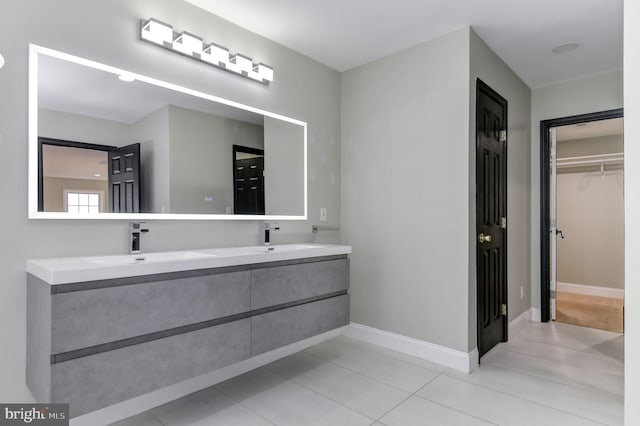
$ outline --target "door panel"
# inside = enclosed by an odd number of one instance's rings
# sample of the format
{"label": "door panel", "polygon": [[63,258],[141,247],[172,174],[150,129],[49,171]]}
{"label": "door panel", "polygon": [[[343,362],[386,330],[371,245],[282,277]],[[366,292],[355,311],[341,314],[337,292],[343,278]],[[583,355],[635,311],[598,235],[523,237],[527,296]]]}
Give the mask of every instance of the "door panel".
{"label": "door panel", "polygon": [[476,118],[476,220],[477,240],[477,308],[478,348],[480,357],[499,342],[507,340],[507,317],[503,310],[506,305],[506,183],[507,157],[506,153],[507,101],[478,79],[477,85]]}
{"label": "door panel", "polygon": [[109,212],[116,213],[138,213],[140,202],[139,180],[140,170],[140,144],[138,143],[119,148],[109,151],[109,180],[110,198]]}
{"label": "door panel", "polygon": [[264,177],[264,157],[255,157],[251,158],[234,160],[234,214],[265,214]]}

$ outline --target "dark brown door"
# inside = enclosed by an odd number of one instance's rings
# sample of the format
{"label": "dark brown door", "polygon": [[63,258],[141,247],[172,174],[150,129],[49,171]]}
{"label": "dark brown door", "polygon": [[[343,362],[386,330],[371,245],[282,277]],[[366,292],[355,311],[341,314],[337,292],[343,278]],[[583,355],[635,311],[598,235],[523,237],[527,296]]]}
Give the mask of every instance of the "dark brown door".
{"label": "dark brown door", "polygon": [[140,143],[134,144],[112,150],[109,153],[109,193],[110,199],[109,212],[116,213],[139,213],[140,193],[139,188],[140,158]]}
{"label": "dark brown door", "polygon": [[479,79],[477,85],[476,116],[476,198],[477,294],[478,355],[483,355],[499,342],[507,340],[507,318],[506,305],[507,301],[506,262],[506,203],[507,135],[507,101]]}
{"label": "dark brown door", "polygon": [[[233,145],[234,167],[234,214],[242,214],[265,215],[264,167],[264,152],[263,150]],[[243,155],[249,158],[237,158]]]}

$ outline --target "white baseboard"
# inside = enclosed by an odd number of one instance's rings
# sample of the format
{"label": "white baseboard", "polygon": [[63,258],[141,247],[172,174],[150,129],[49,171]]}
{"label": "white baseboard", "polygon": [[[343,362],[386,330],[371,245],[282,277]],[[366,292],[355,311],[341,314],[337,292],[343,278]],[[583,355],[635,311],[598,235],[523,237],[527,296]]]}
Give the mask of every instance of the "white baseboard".
{"label": "white baseboard", "polygon": [[533,308],[532,306],[531,311],[531,321],[536,322],[541,322],[541,310],[538,308]]}
{"label": "white baseboard", "polygon": [[625,293],[623,289],[605,287],[571,283],[557,282],[557,291],[571,293],[586,295],[590,295],[602,297],[617,298],[624,298]]}
{"label": "white baseboard", "polygon": [[528,323],[532,320],[533,313],[533,309],[530,308],[516,318],[510,321],[508,327],[508,334],[509,338],[516,335],[519,331],[526,327]]}
{"label": "white baseboard", "polygon": [[342,335],[345,327],[342,327],[251,358],[197,377],[112,405],[71,419],[70,426],[86,426],[107,425],[138,414],[158,406],[214,385],[234,377],[240,375],[329,339]]}
{"label": "white baseboard", "polygon": [[398,334],[359,324],[353,322],[344,329],[344,335],[361,340],[432,362],[467,373],[471,372],[477,367],[479,360],[477,348],[468,353]]}

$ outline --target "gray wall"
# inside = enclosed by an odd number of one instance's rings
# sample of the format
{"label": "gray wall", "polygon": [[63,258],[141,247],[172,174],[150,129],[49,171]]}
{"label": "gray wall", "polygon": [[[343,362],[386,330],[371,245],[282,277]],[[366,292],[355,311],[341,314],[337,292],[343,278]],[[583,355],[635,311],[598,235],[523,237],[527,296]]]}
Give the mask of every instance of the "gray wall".
{"label": "gray wall", "polygon": [[[0,340],[2,344],[2,361],[0,365],[0,401],[28,401],[31,397],[25,385],[25,318],[26,292],[25,261],[30,258],[126,253],[128,222],[123,221],[67,220],[27,220],[28,43],[34,43],[126,69],[309,122],[309,168],[314,177],[309,181],[309,199],[311,210],[317,212],[321,206],[328,206],[336,226],[340,204],[339,74],[315,61],[204,12],[179,0],[116,0],[106,1],[62,0],[54,2],[24,0],[15,2],[0,15],[0,29],[11,36],[0,38],[0,50],[7,61],[0,71],[0,146],[9,161],[5,163],[4,174],[12,178],[0,180],[0,199],[4,200],[0,220],[3,240],[12,242],[0,246]],[[140,41],[138,36],[139,18],[153,17],[171,23],[178,29],[185,29],[271,65],[275,68],[275,81],[269,86],[264,86]],[[143,237],[142,246],[145,251],[176,250],[190,248],[245,245],[259,243],[259,222],[155,221],[147,224],[151,231]],[[337,241],[337,235],[328,234],[312,235],[310,221],[280,222],[281,230],[273,236],[273,243],[292,241]]]}
{"label": "gray wall", "polygon": [[540,309],[541,278],[540,273],[540,158],[540,121],[544,120],[621,108],[623,104],[622,70],[615,70],[609,72],[576,80],[550,85],[532,90],[531,115],[531,261],[531,305],[536,311]]}
{"label": "gray wall", "polygon": [[[530,275],[531,271],[530,254],[530,235],[529,230],[531,225],[530,206],[530,169],[531,89],[471,30],[471,46],[470,50],[471,62],[470,104],[469,150],[472,154],[469,164],[469,204],[473,207],[469,209],[470,246],[470,284],[475,283],[476,246],[475,217],[475,117],[476,79],[479,78],[504,97],[508,102],[507,157],[507,241],[508,319],[513,320],[529,309]],[[469,288],[470,312],[470,348],[475,347],[476,337],[476,285],[472,284]],[[523,288],[524,297],[520,296]]]}
{"label": "gray wall", "polygon": [[265,172],[264,180],[265,192],[265,208],[266,214],[281,215],[304,215],[304,183],[303,179],[304,173],[304,147],[301,142],[304,137],[303,130],[301,126],[268,117],[264,117],[264,126]]}
{"label": "gray wall", "polygon": [[509,167],[508,174],[509,256],[508,260],[510,317],[514,318],[528,308],[529,300],[520,298],[520,287],[530,288],[529,215],[530,89],[468,28],[347,72],[342,76],[342,99],[343,241],[353,245],[352,265],[352,321],[467,352],[476,348],[475,225],[475,81],[480,77],[509,100]]}
{"label": "gray wall", "polygon": [[116,146],[123,146],[127,144],[129,140],[129,125],[115,121],[96,118],[70,113],[45,109],[38,109],[38,135],[44,137],[67,140],[71,141]]}
{"label": "gray wall", "polygon": [[141,191],[140,206],[141,212],[148,213],[152,212],[163,213],[169,213],[171,208],[170,197],[170,179],[169,166],[170,162],[169,131],[169,107],[168,104],[131,125],[131,141],[140,143],[140,179]]}
{"label": "gray wall", "polygon": [[464,29],[346,72],[342,76],[342,240],[354,246],[351,261],[351,318],[354,322],[468,352],[469,280],[469,140],[468,125],[469,103],[469,29]]}
{"label": "gray wall", "polygon": [[[262,126],[243,122],[171,105],[169,109],[169,135],[170,163],[168,167],[170,178],[170,213],[196,213],[225,214],[226,207],[233,208],[233,187],[232,148],[234,144],[260,149],[264,149],[264,132]],[[205,197],[213,197],[213,202],[204,201]]]}

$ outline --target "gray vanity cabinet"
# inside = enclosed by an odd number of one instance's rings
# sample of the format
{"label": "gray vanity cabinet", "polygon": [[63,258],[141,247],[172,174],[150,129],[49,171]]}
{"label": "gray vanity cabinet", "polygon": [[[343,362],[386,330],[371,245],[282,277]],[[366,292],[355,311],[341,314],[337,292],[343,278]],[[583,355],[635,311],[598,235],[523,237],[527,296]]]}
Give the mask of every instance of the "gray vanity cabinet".
{"label": "gray vanity cabinet", "polygon": [[343,255],[133,277],[87,282],[51,285],[32,275],[27,277],[27,383],[38,401],[69,403],[72,418],[230,365],[251,357],[345,325],[349,322],[349,260]]}
{"label": "gray vanity cabinet", "polygon": [[346,293],[349,287],[348,258],[319,262],[313,262],[256,269],[252,271],[251,282],[251,306],[254,311],[270,306],[280,306],[282,309],[258,315],[252,317],[252,355],[257,355],[347,324],[349,319],[349,297]]}
{"label": "gray vanity cabinet", "polygon": [[139,283],[132,285],[119,285],[83,291],[76,291],[53,294],[52,299],[52,353],[56,354],[92,346],[162,331],[245,312],[250,309],[250,270],[212,274],[194,277],[172,279],[171,275],[157,277],[154,281]]}
{"label": "gray vanity cabinet", "polygon": [[251,280],[251,309],[256,309],[327,295],[347,290],[349,286],[348,259],[337,259],[320,262],[310,262],[291,265],[276,266],[256,269],[252,271]]}

